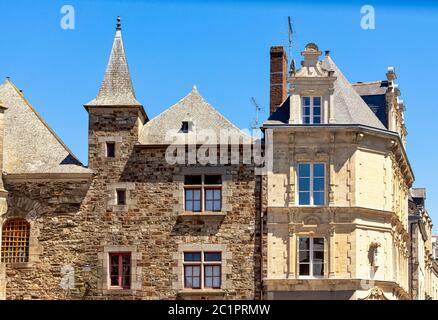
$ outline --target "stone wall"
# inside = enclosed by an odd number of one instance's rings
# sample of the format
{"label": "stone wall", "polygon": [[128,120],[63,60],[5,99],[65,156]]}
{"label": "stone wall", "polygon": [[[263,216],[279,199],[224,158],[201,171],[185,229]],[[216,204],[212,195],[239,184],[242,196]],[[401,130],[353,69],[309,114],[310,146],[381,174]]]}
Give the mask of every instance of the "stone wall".
{"label": "stone wall", "polygon": [[86,237],[82,234],[81,230],[79,209],[89,187],[89,182],[85,180],[62,181],[58,180],[33,180],[29,178],[24,180],[7,179],[4,185],[8,191],[8,210],[0,219],[0,224],[10,218],[25,218],[31,225],[30,233],[29,258],[29,263],[2,264],[0,271],[3,267],[6,279],[5,288],[7,299],[43,299],[68,298],[68,292],[61,287],[61,282],[64,275],[63,270],[69,266],[77,263]]}
{"label": "stone wall", "polygon": [[[254,167],[242,165],[223,166],[219,169],[231,178],[227,183],[228,202],[230,209],[224,217],[216,219],[209,217],[181,217],[176,206],[180,200],[178,194],[179,182],[173,178],[181,174],[186,167],[167,164],[165,160],[165,147],[143,147],[139,146],[134,149],[118,179],[102,171],[95,179],[82,209],[83,221],[83,234],[90,235],[85,248],[84,264],[89,263],[92,267],[89,277],[90,289],[86,297],[92,299],[117,298],[168,299],[178,298],[181,291],[173,284],[178,281],[177,260],[174,256],[179,254],[178,247],[182,244],[217,245],[226,246],[228,256],[232,257],[227,265],[231,270],[225,279],[229,284],[222,294],[224,298],[254,299],[260,297],[260,222],[259,218],[260,188],[254,175]],[[104,247],[112,245],[136,246],[136,252],[141,253],[141,258],[137,262],[142,288],[128,291],[110,290],[104,293],[99,287],[100,280],[105,273],[97,255],[104,253]],[[136,187],[129,191],[135,203],[126,211],[118,211],[107,207],[108,193],[106,185],[116,180],[120,183],[134,183]],[[212,172],[216,172],[215,168],[211,167]]]}

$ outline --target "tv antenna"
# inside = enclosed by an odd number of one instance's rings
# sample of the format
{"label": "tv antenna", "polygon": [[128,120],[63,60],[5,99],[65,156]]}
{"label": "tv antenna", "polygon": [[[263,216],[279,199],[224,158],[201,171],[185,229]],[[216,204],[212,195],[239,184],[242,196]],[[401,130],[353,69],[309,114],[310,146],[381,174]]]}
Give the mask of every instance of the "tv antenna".
{"label": "tv antenna", "polygon": [[289,49],[289,56],[291,60],[290,71],[293,75],[295,72],[295,62],[292,56],[292,52],[293,34],[293,24],[292,20],[290,16],[288,16],[288,31]]}
{"label": "tv antenna", "polygon": [[255,120],[251,125],[251,128],[254,132],[254,130],[258,130],[260,126],[259,121],[259,114],[262,109],[253,96],[252,98],[251,96],[250,100],[254,106],[255,107],[255,111],[256,115]]}

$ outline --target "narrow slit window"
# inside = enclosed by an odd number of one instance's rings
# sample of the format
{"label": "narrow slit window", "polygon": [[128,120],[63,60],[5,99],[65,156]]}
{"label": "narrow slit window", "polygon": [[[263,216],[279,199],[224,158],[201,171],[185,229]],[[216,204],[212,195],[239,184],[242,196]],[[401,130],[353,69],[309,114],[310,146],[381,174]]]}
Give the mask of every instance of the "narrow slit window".
{"label": "narrow slit window", "polygon": [[106,145],[106,156],[109,158],[115,158],[115,142],[107,142]]}
{"label": "narrow slit window", "polygon": [[126,205],[126,190],[124,189],[118,189],[116,190],[117,198],[117,205]]}

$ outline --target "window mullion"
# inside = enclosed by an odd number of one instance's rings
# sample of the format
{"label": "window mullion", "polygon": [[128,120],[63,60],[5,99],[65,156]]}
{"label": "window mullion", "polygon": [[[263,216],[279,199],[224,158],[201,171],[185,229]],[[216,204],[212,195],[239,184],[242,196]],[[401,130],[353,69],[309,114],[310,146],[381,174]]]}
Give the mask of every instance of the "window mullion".
{"label": "window mullion", "polygon": [[314,168],[314,164],[311,163],[310,166],[310,182],[309,180],[310,188],[310,205],[314,205],[313,192],[313,186],[314,174],[313,170]]}
{"label": "window mullion", "polygon": [[314,124],[313,111],[313,97],[309,97],[310,103],[310,123],[313,124]]}

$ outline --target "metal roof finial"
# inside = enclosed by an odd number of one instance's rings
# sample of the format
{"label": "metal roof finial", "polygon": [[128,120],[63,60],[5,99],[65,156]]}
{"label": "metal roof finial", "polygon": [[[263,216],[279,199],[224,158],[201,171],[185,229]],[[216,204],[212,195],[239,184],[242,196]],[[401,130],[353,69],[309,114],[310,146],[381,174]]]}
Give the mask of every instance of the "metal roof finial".
{"label": "metal roof finial", "polygon": [[119,30],[117,31],[121,30],[121,19],[119,15],[117,18],[117,21],[116,30]]}

